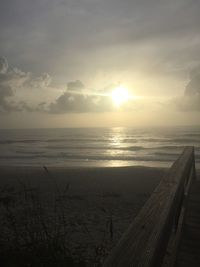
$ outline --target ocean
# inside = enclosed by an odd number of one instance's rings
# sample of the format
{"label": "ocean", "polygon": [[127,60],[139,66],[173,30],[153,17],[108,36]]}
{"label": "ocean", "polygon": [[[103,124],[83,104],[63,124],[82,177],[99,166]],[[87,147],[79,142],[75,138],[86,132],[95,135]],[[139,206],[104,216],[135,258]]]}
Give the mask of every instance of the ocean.
{"label": "ocean", "polygon": [[162,167],[169,167],[177,158],[183,150],[184,146],[190,145],[195,146],[195,151],[196,167],[200,169],[200,128],[196,127],[176,127],[171,128],[89,128],[29,129],[0,129],[0,166],[54,166],[77,167],[96,167],[139,166]]}

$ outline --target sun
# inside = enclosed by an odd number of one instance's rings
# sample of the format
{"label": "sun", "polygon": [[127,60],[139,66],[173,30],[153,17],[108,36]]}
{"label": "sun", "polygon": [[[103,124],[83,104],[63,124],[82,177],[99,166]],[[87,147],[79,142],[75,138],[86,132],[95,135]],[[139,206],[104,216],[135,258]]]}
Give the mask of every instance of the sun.
{"label": "sun", "polygon": [[119,107],[120,106],[126,102],[130,99],[130,97],[129,93],[127,89],[123,87],[118,87],[114,89],[111,94],[111,97],[114,104]]}

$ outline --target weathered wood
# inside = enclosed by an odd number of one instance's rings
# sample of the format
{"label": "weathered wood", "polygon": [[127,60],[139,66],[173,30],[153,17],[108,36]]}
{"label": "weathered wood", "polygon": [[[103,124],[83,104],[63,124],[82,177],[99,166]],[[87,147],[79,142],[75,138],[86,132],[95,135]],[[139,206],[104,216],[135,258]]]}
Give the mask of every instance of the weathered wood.
{"label": "weathered wood", "polygon": [[126,267],[133,266],[152,267],[161,266],[166,250],[175,221],[176,221],[177,226],[179,221],[183,203],[185,203],[185,188],[190,187],[189,184],[194,175],[190,176],[191,171],[194,164],[194,147],[186,147],[184,151],[177,161],[173,165],[152,194],[150,198],[122,237],[117,245],[110,254],[105,262],[104,267]]}
{"label": "weathered wood", "polygon": [[188,178],[184,184],[185,191],[184,189],[183,196],[180,211],[180,216],[176,222],[176,230],[175,234],[171,236],[171,239],[168,245],[168,255],[165,254],[164,262],[163,267],[171,267],[176,265],[177,255],[179,248],[181,237],[183,230],[183,226],[185,222],[185,219],[187,211],[188,198],[192,183],[195,178],[195,174],[193,166],[189,176],[188,177]]}
{"label": "weathered wood", "polygon": [[180,245],[179,252],[177,256],[176,266],[180,267],[185,266],[189,267],[194,266],[200,266],[200,181],[196,180],[193,184],[191,188],[191,193],[189,196],[187,215],[183,232],[182,232]]}

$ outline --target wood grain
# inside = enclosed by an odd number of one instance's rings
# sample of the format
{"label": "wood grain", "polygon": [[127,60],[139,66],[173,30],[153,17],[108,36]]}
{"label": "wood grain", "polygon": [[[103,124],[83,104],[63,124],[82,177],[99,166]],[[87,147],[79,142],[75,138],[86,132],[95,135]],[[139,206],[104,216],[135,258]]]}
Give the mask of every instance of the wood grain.
{"label": "wood grain", "polygon": [[[184,193],[189,190],[194,178],[194,147],[186,147],[181,155],[174,163],[165,176],[161,181],[134,221],[133,221],[116,246],[111,252],[104,264],[104,267],[118,267],[141,266],[139,267],[161,266],[168,247],[168,242],[173,235],[175,240],[177,236],[175,232],[180,232],[180,229],[177,231],[178,227],[182,226],[184,214],[181,214],[186,211],[186,206],[188,194]],[[180,223],[180,218],[182,222]]]}

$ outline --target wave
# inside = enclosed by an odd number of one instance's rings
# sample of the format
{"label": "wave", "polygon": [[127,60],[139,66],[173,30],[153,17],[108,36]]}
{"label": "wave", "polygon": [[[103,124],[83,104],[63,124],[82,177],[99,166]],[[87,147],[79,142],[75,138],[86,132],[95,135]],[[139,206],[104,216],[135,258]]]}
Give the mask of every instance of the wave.
{"label": "wave", "polygon": [[198,142],[200,141],[199,139],[183,138],[163,138],[165,139],[159,138],[145,138],[138,140],[141,141],[146,142],[150,142],[154,143],[152,142],[168,143],[189,143],[187,142],[192,143]]}
{"label": "wave", "polygon": [[159,152],[155,152],[154,155],[161,156],[173,157],[176,156],[176,157],[180,156],[180,153],[169,153]]}
{"label": "wave", "polygon": [[36,155],[40,155],[45,153],[45,151],[22,151],[16,150],[16,153],[19,154],[23,154],[30,155],[28,154]]}
{"label": "wave", "polygon": [[31,143],[41,142],[41,140],[1,140],[0,143],[1,144],[5,145],[3,144],[8,144],[23,143],[28,143],[26,144]]}
{"label": "wave", "polygon": [[153,148],[153,147],[149,149],[161,149],[165,150],[178,149],[184,149],[185,146],[183,145],[177,145],[179,146],[174,145],[171,145],[167,146],[158,146]]}
{"label": "wave", "polygon": [[[148,147],[142,146],[133,146],[121,147],[105,145],[101,146],[94,146],[82,145],[76,146],[72,145],[70,146],[66,144],[67,145],[49,146],[44,147],[47,149],[57,150],[58,149],[66,150],[64,149],[82,150],[86,149],[87,150],[103,150],[126,151],[131,151],[150,150],[183,150],[185,146],[183,145],[178,145],[180,146],[175,145],[163,146]],[[196,145],[195,150],[199,150],[200,148],[200,147],[197,146]]]}
{"label": "wave", "polygon": [[33,131],[13,132],[10,135],[3,131],[0,138],[0,145],[1,149],[0,158],[0,164],[5,163],[18,163],[42,164],[42,162],[53,164],[56,162],[69,164],[72,162],[78,165],[85,162],[112,161],[131,162],[131,164],[135,162],[142,162],[143,165],[146,162],[158,162],[157,165],[161,162],[171,162],[177,159],[186,145],[195,145],[195,158],[198,165],[200,160],[200,132],[192,131],[174,132],[166,131],[168,132],[136,131],[109,131],[103,131],[99,130],[94,132],[89,130],[81,132],[74,130],[64,132],[59,130],[47,131]]}
{"label": "wave", "polygon": [[170,140],[170,142],[183,143],[195,143],[200,141],[199,139],[184,138],[174,138]]}
{"label": "wave", "polygon": [[[55,139],[42,139],[44,138],[38,139],[26,139],[14,140],[10,139],[6,140],[0,140],[0,144],[2,145],[7,144],[15,144],[21,143],[25,144],[38,143],[42,142],[43,143],[69,143],[73,142],[78,143],[102,143],[111,144],[115,141],[109,138],[97,138],[93,137],[95,138],[75,138]],[[143,138],[137,138],[139,139],[133,138],[121,138],[118,143],[136,143],[140,142],[157,143],[161,143],[159,144],[166,143],[191,143],[196,143],[200,142],[200,139],[194,138]],[[167,146],[162,146],[163,149],[171,147],[169,146],[171,145]],[[135,147],[136,149],[141,146],[133,146],[133,148]]]}
{"label": "wave", "polygon": [[195,137],[199,137],[200,139],[200,133],[185,133],[187,134],[182,134],[182,136]]}
{"label": "wave", "polygon": [[104,155],[100,156],[92,155],[86,157],[83,155],[73,155],[63,154],[61,155],[50,155],[46,156],[30,155],[20,155],[16,156],[12,155],[8,155],[6,156],[0,155],[0,159],[8,160],[11,159],[39,159],[37,160],[46,159],[59,159],[65,160],[63,159],[78,160],[83,160],[87,161],[92,160],[112,160],[131,161],[171,161],[175,159],[171,157],[166,158],[154,157],[152,155],[148,156],[122,156],[114,155],[116,156],[108,155]]}
{"label": "wave", "polygon": [[108,142],[108,139],[100,139],[92,138],[94,139],[75,138],[71,138],[69,139],[42,139],[32,140],[28,139],[20,140],[2,140],[1,139],[0,144],[9,144],[26,143],[24,144],[40,142],[51,143],[55,143],[72,142],[96,142]]}
{"label": "wave", "polygon": [[74,138],[58,139],[51,139],[43,140],[44,142],[51,143],[69,142],[108,142],[109,139],[108,138],[102,139],[104,138],[97,138],[93,137],[95,138]]}
{"label": "wave", "polygon": [[104,146],[81,146],[71,146],[68,145],[64,146],[48,146],[45,148],[54,150],[59,149],[66,149],[81,150],[85,149],[92,150],[115,150],[132,151],[136,151],[149,149],[142,146],[138,146],[124,147],[120,147]]}

